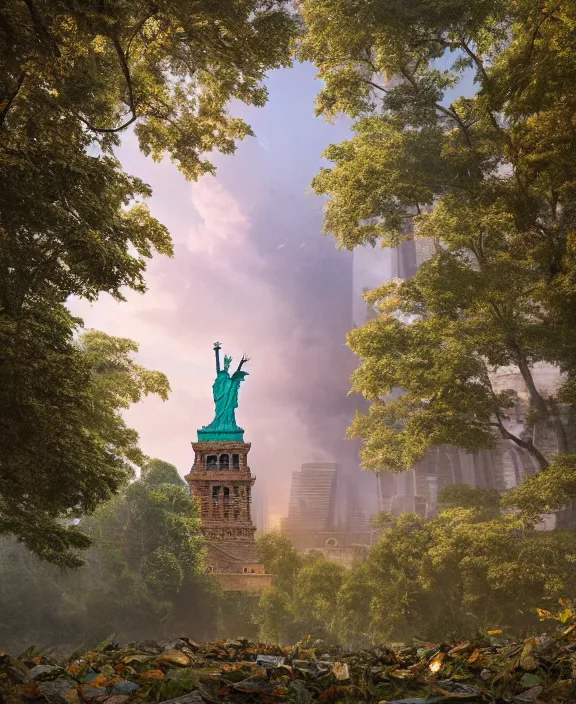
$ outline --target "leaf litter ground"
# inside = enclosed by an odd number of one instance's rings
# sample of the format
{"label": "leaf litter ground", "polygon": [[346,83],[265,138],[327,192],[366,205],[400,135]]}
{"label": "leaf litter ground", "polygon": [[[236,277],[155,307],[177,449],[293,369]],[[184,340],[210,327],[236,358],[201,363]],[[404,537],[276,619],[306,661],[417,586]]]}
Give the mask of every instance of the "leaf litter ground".
{"label": "leaf litter ground", "polygon": [[576,703],[576,622],[557,634],[531,637],[521,641],[507,641],[495,631],[485,638],[451,645],[421,644],[393,649],[384,647],[352,652],[326,646],[318,641],[290,647],[257,643],[242,639],[199,644],[186,638],[160,642],[140,641],[123,646],[110,641],[92,651],[65,658],[31,648],[16,658],[0,651],[0,704],[30,702],[58,704],[162,702],[166,704],[258,703],[273,704],[277,702],[343,704],[358,702],[386,704],[436,704],[460,702],[528,703]]}

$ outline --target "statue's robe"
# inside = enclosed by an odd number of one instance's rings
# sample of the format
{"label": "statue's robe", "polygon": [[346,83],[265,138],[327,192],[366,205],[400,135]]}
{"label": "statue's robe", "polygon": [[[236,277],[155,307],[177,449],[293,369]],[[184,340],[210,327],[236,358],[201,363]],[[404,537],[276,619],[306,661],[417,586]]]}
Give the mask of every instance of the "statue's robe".
{"label": "statue's robe", "polygon": [[229,374],[226,370],[222,370],[218,373],[213,386],[213,395],[215,406],[215,417],[209,427],[220,430],[234,430],[237,428],[235,418],[235,409],[238,405],[238,394],[239,380],[231,378]]}

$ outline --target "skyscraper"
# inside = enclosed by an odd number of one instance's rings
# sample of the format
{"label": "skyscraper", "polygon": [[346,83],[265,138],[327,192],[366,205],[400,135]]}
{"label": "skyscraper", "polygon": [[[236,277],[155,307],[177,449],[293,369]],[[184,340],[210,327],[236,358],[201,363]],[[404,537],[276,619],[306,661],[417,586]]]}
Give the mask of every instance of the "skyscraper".
{"label": "skyscraper", "polygon": [[260,478],[258,484],[254,487],[252,509],[252,517],[258,533],[266,532],[270,529],[269,525],[267,487]]}
{"label": "skyscraper", "polygon": [[331,525],[333,521],[336,493],[336,482],[339,465],[335,462],[317,461],[303,464],[300,470],[293,472],[289,503],[288,516],[282,521],[281,528],[282,534],[291,539],[299,547],[304,548],[313,546],[313,536],[319,532],[327,530]]}

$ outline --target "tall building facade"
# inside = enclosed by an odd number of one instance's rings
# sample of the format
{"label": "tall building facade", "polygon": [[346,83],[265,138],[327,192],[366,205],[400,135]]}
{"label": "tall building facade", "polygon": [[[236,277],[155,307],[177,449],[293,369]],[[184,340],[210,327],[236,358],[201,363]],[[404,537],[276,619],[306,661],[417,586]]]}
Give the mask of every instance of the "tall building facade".
{"label": "tall building facade", "polygon": [[293,472],[289,502],[288,515],[281,521],[281,531],[283,535],[291,539],[294,544],[301,548],[312,547],[314,543],[314,536],[331,528],[334,521],[337,479],[339,467],[338,463],[326,461],[318,461],[303,464],[300,470]]}
{"label": "tall building facade", "polygon": [[260,479],[259,481],[259,485],[254,487],[252,499],[252,514],[257,533],[262,533],[267,532],[270,528],[268,510],[268,500],[266,483],[264,485]]}

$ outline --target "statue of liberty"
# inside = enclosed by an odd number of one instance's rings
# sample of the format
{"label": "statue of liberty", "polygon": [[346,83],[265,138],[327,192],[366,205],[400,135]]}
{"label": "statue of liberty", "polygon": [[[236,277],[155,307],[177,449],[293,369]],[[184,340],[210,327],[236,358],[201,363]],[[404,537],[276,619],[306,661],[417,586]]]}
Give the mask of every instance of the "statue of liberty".
{"label": "statue of liberty", "polygon": [[220,367],[220,342],[215,342],[214,347],[216,362],[216,378],[213,385],[213,395],[215,406],[215,416],[212,422],[198,431],[198,440],[211,441],[243,440],[243,429],[236,425],[235,410],[238,406],[238,393],[240,385],[248,373],[242,370],[242,366],[250,359],[244,354],[236,370],[230,375],[229,368],[233,358],[227,355],[224,358],[224,368]]}

